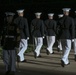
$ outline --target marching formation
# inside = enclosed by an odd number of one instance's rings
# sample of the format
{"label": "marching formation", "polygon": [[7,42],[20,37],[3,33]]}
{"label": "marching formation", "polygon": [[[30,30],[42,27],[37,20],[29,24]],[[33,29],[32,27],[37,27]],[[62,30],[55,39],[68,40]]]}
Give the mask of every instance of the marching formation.
{"label": "marching formation", "polygon": [[[11,12],[7,12],[5,13],[6,17],[4,19],[4,26],[1,36],[2,36],[2,40],[3,56],[3,60],[6,68],[6,72],[5,75],[15,75],[16,69],[16,54],[17,56],[17,62],[26,62],[26,59],[24,58],[24,54],[28,47],[28,41],[30,38],[30,31],[31,33],[31,34],[34,40],[35,44],[34,57],[36,58],[41,57],[40,52],[43,45],[43,40],[46,36],[47,46],[46,51],[47,55],[52,54],[54,54],[53,47],[56,40],[57,40],[58,44],[58,51],[62,51],[63,53],[61,60],[61,66],[64,67],[67,65],[71,64],[70,63],[69,59],[68,59],[72,44],[73,41],[74,48],[75,54],[74,52],[75,62],[76,60],[76,36],[75,32],[76,26],[76,17],[74,20],[73,18],[69,16],[69,11],[72,9],[68,8],[63,8],[62,11],[63,9],[63,14],[59,14],[58,16],[58,20],[56,22],[53,17],[54,17],[54,13],[48,13],[48,19],[44,21],[41,18],[41,14],[43,13],[39,12],[36,12],[35,14],[36,18],[31,21],[30,29],[31,29],[29,32],[29,28],[28,21],[25,17],[24,19],[24,10],[17,10],[18,16],[18,17],[14,19],[14,17],[15,13]],[[17,47],[19,51],[17,53],[16,48]]]}

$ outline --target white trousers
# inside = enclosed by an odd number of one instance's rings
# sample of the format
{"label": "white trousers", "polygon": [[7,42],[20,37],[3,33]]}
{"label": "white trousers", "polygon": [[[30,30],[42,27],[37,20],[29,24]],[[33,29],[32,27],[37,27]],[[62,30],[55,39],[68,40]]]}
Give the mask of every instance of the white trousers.
{"label": "white trousers", "polygon": [[61,51],[62,49],[62,47],[61,40],[56,41],[58,42],[58,47]]}
{"label": "white trousers", "polygon": [[21,39],[19,49],[20,50],[18,54],[20,57],[20,61],[23,61],[24,59],[24,54],[27,49],[28,44],[26,39]]}
{"label": "white trousers", "polygon": [[62,43],[63,53],[62,59],[66,65],[67,64],[69,63],[68,57],[71,49],[71,40],[69,39],[62,39],[61,41]]}
{"label": "white trousers", "polygon": [[46,36],[47,40],[47,46],[48,44],[47,50],[51,53],[53,53],[53,46],[55,42],[55,36]]}
{"label": "white trousers", "polygon": [[39,56],[41,48],[43,44],[43,38],[41,37],[35,37],[35,44],[36,48],[35,51],[37,54],[37,56]]}
{"label": "white trousers", "polygon": [[74,40],[73,46],[74,44],[74,51],[75,53],[74,54],[76,55],[76,37]]}

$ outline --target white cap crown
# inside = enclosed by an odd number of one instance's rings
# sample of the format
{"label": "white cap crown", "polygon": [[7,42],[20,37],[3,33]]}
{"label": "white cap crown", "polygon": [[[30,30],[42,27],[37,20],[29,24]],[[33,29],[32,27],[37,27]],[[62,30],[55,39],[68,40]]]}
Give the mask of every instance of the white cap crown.
{"label": "white cap crown", "polygon": [[68,12],[72,9],[70,8],[64,8],[61,10]]}
{"label": "white cap crown", "polygon": [[48,16],[53,16],[55,14],[53,13],[49,13]]}
{"label": "white cap crown", "polygon": [[37,12],[37,13],[34,14],[36,15],[41,15],[42,13],[41,12]]}
{"label": "white cap crown", "polygon": [[14,16],[16,14],[12,12],[5,12],[6,16],[11,15],[9,16]]}
{"label": "white cap crown", "polygon": [[63,17],[63,14],[60,14],[57,16],[62,17]]}
{"label": "white cap crown", "polygon": [[22,10],[17,10],[17,13],[23,13],[24,11],[24,9],[20,9]]}

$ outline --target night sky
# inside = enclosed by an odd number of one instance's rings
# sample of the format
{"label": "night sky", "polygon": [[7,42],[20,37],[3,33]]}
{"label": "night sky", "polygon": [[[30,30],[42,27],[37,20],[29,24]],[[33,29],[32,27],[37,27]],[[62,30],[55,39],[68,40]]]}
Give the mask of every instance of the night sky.
{"label": "night sky", "polygon": [[28,19],[29,23],[30,23],[33,18],[35,18],[35,17],[34,13],[38,11],[41,12],[42,12],[42,16],[40,17],[44,20],[47,19],[47,14],[51,12],[51,13],[55,13],[54,18],[55,19],[59,18],[58,17],[57,15],[61,13],[62,13],[62,8],[66,7],[70,7],[71,8],[70,15],[70,16],[74,17],[75,13],[74,12],[76,9],[76,0],[0,0],[0,20],[2,20],[1,23],[3,20],[2,19],[4,18],[4,13],[7,11],[15,12],[16,14],[16,10],[19,9],[25,9],[24,13],[25,15],[24,16]]}
{"label": "night sky", "polygon": [[53,9],[60,9],[64,7],[70,7],[74,9],[72,10],[75,10],[76,4],[76,0],[0,0],[0,9],[1,7],[4,11],[9,10],[13,11],[17,9],[23,8],[26,9],[30,9],[36,11],[46,11],[47,8],[47,12],[49,12],[51,8],[53,12]]}

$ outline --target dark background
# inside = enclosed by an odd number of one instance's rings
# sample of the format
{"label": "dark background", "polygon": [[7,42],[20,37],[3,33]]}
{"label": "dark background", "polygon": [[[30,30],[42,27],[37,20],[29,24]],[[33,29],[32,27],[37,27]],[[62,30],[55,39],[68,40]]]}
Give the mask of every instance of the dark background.
{"label": "dark background", "polygon": [[41,18],[45,20],[47,18],[47,14],[50,12],[51,12],[55,13],[54,18],[55,19],[59,18],[58,17],[57,15],[61,13],[62,13],[62,8],[67,7],[71,8],[71,10],[70,15],[74,17],[74,12],[76,9],[76,0],[0,0],[0,18],[3,18],[4,17],[4,13],[7,11],[11,11],[16,13],[16,10],[19,9],[25,9],[25,13],[24,11],[25,15],[24,16],[28,19],[29,23],[30,23],[33,18],[35,17],[34,14],[35,12],[39,11],[43,13],[41,17]]}
{"label": "dark background", "polygon": [[26,17],[28,19],[29,27],[30,27],[31,20],[35,18],[35,17],[34,13],[38,11],[41,12],[42,12],[41,19],[45,20],[46,18],[47,20],[47,14],[50,12],[55,13],[54,18],[56,21],[58,18],[58,14],[62,13],[62,8],[66,7],[69,8],[67,7],[71,8],[70,15],[70,16],[75,17],[75,13],[74,12],[76,9],[76,0],[0,0],[0,31],[3,27],[3,20],[5,16],[5,14],[4,13],[8,11],[15,12],[17,15],[16,10],[19,9],[25,9],[24,14],[25,14],[24,17]]}
{"label": "dark background", "polygon": [[76,9],[76,1],[74,0],[0,0],[0,17],[3,16],[4,16],[4,12],[8,11],[12,11],[16,13],[16,10],[19,9],[25,9],[25,13],[24,11],[25,15],[25,17],[30,21],[35,17],[34,14],[35,12],[39,11],[43,13],[41,17],[41,18],[45,20],[47,17],[47,13],[51,12],[55,13],[54,18],[57,19],[57,15],[60,13],[62,13],[62,8],[67,7],[71,8],[71,10],[70,15],[73,16],[74,16],[74,12]]}

